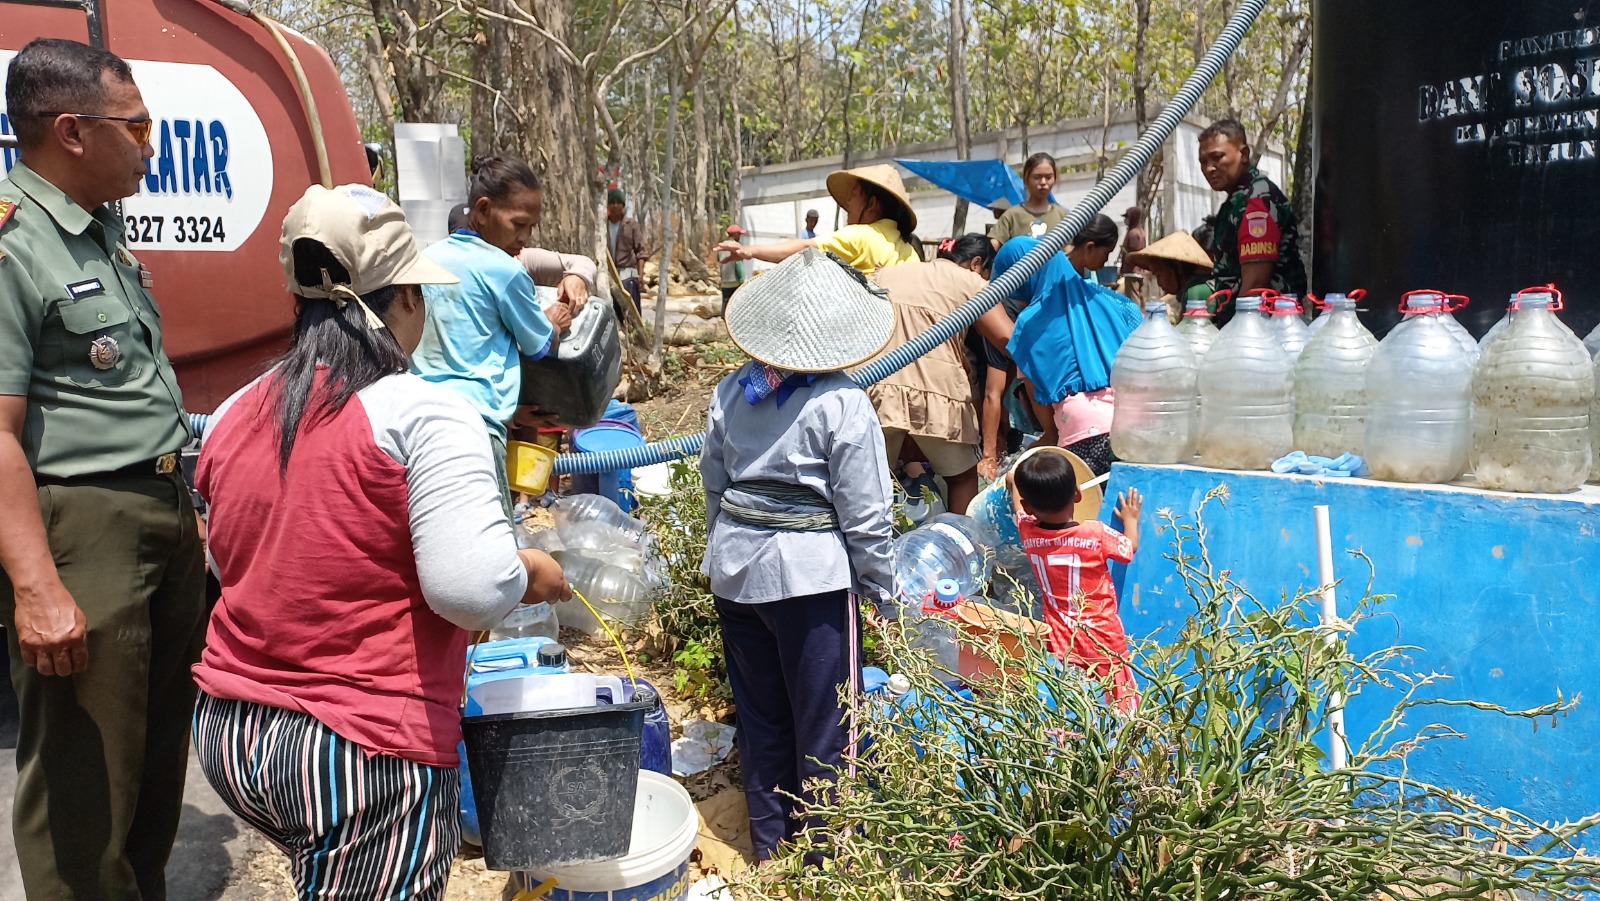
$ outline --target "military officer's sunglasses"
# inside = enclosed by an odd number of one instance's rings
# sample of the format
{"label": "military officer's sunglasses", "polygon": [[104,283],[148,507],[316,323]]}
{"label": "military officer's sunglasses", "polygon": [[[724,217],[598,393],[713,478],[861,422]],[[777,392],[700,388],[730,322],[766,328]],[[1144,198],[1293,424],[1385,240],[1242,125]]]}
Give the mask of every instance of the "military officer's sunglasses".
{"label": "military officer's sunglasses", "polygon": [[53,117],[61,115],[72,115],[78,118],[122,122],[130,136],[141,146],[148,142],[153,128],[153,120],[148,117],[133,118],[91,114],[56,112],[45,112],[38,114],[44,117]]}

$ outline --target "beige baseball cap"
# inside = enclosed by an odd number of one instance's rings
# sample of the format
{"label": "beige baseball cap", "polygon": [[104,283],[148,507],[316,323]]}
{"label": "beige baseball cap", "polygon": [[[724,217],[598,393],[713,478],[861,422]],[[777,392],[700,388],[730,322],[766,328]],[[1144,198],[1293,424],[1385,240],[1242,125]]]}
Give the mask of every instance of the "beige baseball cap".
{"label": "beige baseball cap", "polygon": [[280,262],[286,273],[290,293],[307,298],[330,298],[331,288],[322,284],[301,285],[295,279],[292,248],[297,240],[310,239],[321,242],[350,273],[350,289],[361,296],[391,285],[410,284],[454,284],[460,280],[442,266],[423,255],[400,207],[384,194],[366,185],[350,184],[329,188],[313,184],[289,210],[283,222],[280,244]]}

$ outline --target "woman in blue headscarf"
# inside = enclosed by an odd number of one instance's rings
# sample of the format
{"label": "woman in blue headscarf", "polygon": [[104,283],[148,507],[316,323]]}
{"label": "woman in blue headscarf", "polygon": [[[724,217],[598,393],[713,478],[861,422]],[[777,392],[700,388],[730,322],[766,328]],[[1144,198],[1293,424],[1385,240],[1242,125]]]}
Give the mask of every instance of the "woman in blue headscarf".
{"label": "woman in blue headscarf", "polygon": [[[1141,320],[1138,309],[1128,299],[1095,283],[1092,273],[1104,266],[1116,247],[1120,232],[1114,221],[1101,213],[1077,234],[1067,255],[1055,255],[1015,293],[1031,300],[1017,320],[1008,351],[1033,388],[1035,401],[1053,407],[1058,444],[1080,456],[1098,475],[1108,471],[1111,460],[1109,433],[1114,401],[1110,385],[1110,370],[1117,351]],[[1033,238],[1019,237],[1005,243],[995,261],[994,272],[997,278],[1038,243]]]}

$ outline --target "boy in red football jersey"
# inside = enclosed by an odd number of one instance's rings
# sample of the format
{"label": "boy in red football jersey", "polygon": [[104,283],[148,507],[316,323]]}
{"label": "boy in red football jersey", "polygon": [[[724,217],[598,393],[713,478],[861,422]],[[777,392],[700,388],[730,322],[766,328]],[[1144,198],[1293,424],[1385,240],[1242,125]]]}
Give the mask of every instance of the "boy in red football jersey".
{"label": "boy in red football jersey", "polygon": [[1120,495],[1115,512],[1123,527],[1122,533],[1098,521],[1080,523],[1073,520],[1074,505],[1082,498],[1074,470],[1066,455],[1045,451],[1027,456],[1007,476],[1019,534],[1044,595],[1043,606],[1050,650],[1059,658],[1100,678],[1113,676],[1112,696],[1120,711],[1129,713],[1139,700],[1128,663],[1128,642],[1118,614],[1116,591],[1109,573],[1108,560],[1130,563],[1138,546],[1138,524],[1143,498],[1132,488]]}

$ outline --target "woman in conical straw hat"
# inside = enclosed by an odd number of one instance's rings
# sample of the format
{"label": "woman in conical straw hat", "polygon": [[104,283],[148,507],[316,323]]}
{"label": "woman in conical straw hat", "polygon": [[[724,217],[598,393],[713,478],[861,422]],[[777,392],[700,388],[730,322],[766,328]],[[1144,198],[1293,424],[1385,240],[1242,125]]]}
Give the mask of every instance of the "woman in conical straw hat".
{"label": "woman in conical straw hat", "polygon": [[699,465],[706,491],[708,536],[703,568],[715,597],[738,716],[738,741],[756,859],[771,860],[779,844],[814,824],[793,819],[794,797],[814,798],[813,780],[827,780],[846,762],[853,731],[838,698],[840,686],[859,690],[860,630],[857,597],[884,606],[893,600],[891,488],[880,425],[867,394],[842,371],[875,356],[888,341],[894,320],[891,301],[840,260],[808,247],[734,293],[725,315],[732,340],[754,359],[720,383],[713,396]]}
{"label": "woman in conical straw hat", "polygon": [[1128,253],[1125,260],[1132,266],[1149,271],[1154,275],[1169,309],[1170,318],[1176,321],[1182,314],[1185,302],[1190,299],[1205,300],[1211,292],[1205,281],[1211,273],[1212,261],[1200,243],[1187,232],[1179,231],[1168,235],[1141,250]]}
{"label": "woman in conical straw hat", "polygon": [[847,225],[827,235],[815,238],[799,238],[764,244],[743,245],[736,241],[724,241],[715,248],[724,262],[753,259],[774,263],[780,262],[805,249],[814,248],[834,254],[869,276],[880,268],[901,263],[921,260],[918,241],[914,234],[917,218],[898,172],[891,165],[875,165],[861,168],[835,171],[827,177],[827,187],[832,198],[847,215]]}

